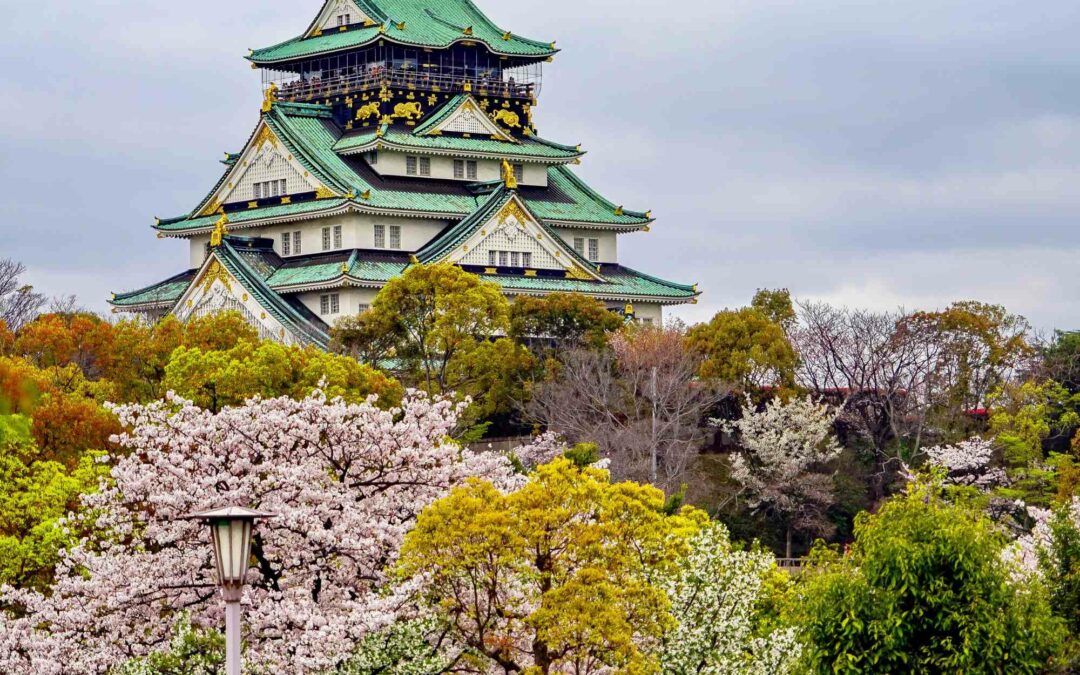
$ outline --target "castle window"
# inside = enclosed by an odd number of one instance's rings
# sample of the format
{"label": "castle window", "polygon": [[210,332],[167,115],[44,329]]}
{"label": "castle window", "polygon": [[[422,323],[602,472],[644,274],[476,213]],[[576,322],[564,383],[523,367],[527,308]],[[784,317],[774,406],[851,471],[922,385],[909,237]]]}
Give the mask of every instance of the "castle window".
{"label": "castle window", "polygon": [[591,237],[588,241],[588,260],[595,262],[599,260],[599,240]]}
{"label": "castle window", "polygon": [[573,248],[579,255],[584,256],[585,254],[585,242],[584,238],[578,237],[573,238]]}
{"label": "castle window", "polygon": [[267,198],[282,196],[287,194],[287,184],[286,179],[276,180],[253,183],[253,193],[256,200]]}
{"label": "castle window", "polygon": [[470,180],[477,180],[477,161],[466,161],[466,178]]}
{"label": "castle window", "polygon": [[370,305],[368,304],[359,304],[358,307],[358,313],[361,314],[370,310]]}
{"label": "castle window", "polygon": [[524,168],[523,164],[514,164],[513,169],[515,180],[519,182],[524,182]]}
{"label": "castle window", "polygon": [[532,252],[522,252],[522,266],[529,269],[532,265]]}
{"label": "castle window", "polygon": [[427,157],[419,157],[419,175],[424,176],[431,176],[431,159]]}
{"label": "castle window", "polygon": [[497,257],[498,253],[494,250],[489,250],[488,254],[489,264],[491,266],[497,266]]}
{"label": "castle window", "polygon": [[373,151],[368,153],[367,153],[366,157],[369,165],[374,166],[378,164],[378,151]]}
{"label": "castle window", "polygon": [[519,267],[520,260],[520,256],[519,252],[510,252],[510,263],[511,267]]}
{"label": "castle window", "polygon": [[499,266],[505,267],[508,266],[508,251],[499,251]]}
{"label": "castle window", "polygon": [[407,175],[417,176],[418,158],[414,156],[406,156],[406,171]]}
{"label": "castle window", "polygon": [[342,226],[338,225],[333,227],[333,244],[335,249],[339,249],[342,248]]}
{"label": "castle window", "polygon": [[454,178],[457,179],[465,179],[465,164],[464,160],[454,160],[453,164]]}
{"label": "castle window", "polygon": [[331,315],[340,313],[340,294],[328,294],[320,296],[320,314],[325,315]]}
{"label": "castle window", "polygon": [[331,227],[322,227],[322,250],[327,251],[331,249]]}
{"label": "castle window", "polygon": [[299,255],[302,253],[301,236],[301,231],[294,231],[293,236],[293,251],[295,255]]}
{"label": "castle window", "polygon": [[401,249],[401,226],[392,225],[389,227],[390,235],[390,244],[389,248],[394,249]]}
{"label": "castle window", "polygon": [[382,248],[386,248],[386,229],[385,225],[376,224],[374,227],[374,248],[380,249]]}
{"label": "castle window", "polygon": [[291,253],[291,235],[288,231],[281,234],[281,252],[282,256],[289,256]]}

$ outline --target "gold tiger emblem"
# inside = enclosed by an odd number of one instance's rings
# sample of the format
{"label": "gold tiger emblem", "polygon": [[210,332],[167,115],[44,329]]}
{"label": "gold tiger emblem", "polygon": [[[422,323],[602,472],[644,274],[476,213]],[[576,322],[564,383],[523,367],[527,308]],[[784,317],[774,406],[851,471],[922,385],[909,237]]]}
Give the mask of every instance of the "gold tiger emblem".
{"label": "gold tiger emblem", "polygon": [[356,120],[365,121],[374,116],[378,116],[380,112],[380,103],[373,102],[364,105],[358,108],[356,114]]}
{"label": "gold tiger emblem", "polygon": [[520,116],[516,113],[505,109],[501,109],[492,114],[492,120],[496,122],[501,122],[510,128],[520,128]]}
{"label": "gold tiger emblem", "polygon": [[419,119],[422,115],[421,103],[417,102],[412,102],[408,103],[399,103],[394,106],[394,117],[408,120]]}

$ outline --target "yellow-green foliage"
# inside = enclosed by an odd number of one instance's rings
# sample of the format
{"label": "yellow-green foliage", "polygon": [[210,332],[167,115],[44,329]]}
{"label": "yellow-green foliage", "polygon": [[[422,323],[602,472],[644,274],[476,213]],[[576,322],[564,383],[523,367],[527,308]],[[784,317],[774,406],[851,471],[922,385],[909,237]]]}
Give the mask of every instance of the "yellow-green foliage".
{"label": "yellow-green foliage", "polygon": [[396,381],[348,356],[329,354],[315,348],[287,347],[278,343],[241,340],[228,350],[207,350],[197,347],[177,347],[165,368],[164,387],[192,400],[200,406],[216,411],[225,406],[242,404],[247,398],[257,395],[267,398],[282,396],[302,398],[320,386],[330,398],[340,396],[350,402],[360,402],[372,394],[380,395],[380,405],[390,406],[398,402],[402,395],[401,387]]}
{"label": "yellow-green foliage", "polygon": [[663,493],[653,487],[630,483],[611,484],[607,471],[578,467],[566,458],[538,468],[524,487],[507,495],[486,481],[475,480],[424,510],[402,548],[400,574],[425,580],[424,596],[448,619],[451,632],[481,666],[546,673],[571,668],[576,663],[600,663],[622,672],[655,672],[656,658],[641,649],[641,644],[655,639],[674,625],[666,594],[650,581],[672,570],[678,558],[687,553],[690,539],[708,519],[705,513],[687,506],[668,516]]}

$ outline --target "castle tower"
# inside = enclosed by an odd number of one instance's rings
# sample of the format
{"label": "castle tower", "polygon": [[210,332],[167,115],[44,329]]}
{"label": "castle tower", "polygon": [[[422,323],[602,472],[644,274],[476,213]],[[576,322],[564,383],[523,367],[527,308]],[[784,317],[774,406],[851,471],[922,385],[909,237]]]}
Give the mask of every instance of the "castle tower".
{"label": "castle tower", "polygon": [[190,269],[149,287],[112,297],[113,311],[138,312],[154,319],[171,313],[182,319],[224,310],[238,310],[266,337],[292,344],[327,345],[329,328],[338,318],[366,310],[384,283],[418,263],[450,262],[500,285],[507,295],[577,292],[599,298],[615,311],[649,322],[662,321],[662,306],[696,301],[697,288],[661,280],[618,263],[618,235],[650,230],[651,213],[628,209],[601,196],[570,170],[585,155],[581,148],[540,138],[533,119],[541,88],[543,65],[558,53],[554,44],[527,39],[495,26],[470,0],[328,0],[301,36],[251,53],[247,58],[262,74],[265,97],[256,127],[239,152],[226,154],[224,175],[188,214],[155,222],[157,234],[190,242]]}

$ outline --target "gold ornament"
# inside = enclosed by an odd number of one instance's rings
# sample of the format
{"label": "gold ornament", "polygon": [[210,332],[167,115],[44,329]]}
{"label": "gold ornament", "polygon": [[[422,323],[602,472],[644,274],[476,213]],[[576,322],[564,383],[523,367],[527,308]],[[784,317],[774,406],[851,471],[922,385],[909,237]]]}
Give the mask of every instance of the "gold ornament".
{"label": "gold ornament", "polygon": [[229,222],[227,215],[222,215],[220,219],[215,224],[215,228],[210,237],[210,244],[212,248],[216,248],[222,244],[224,236],[228,235],[227,227],[226,227]]}
{"label": "gold ornament", "polygon": [[271,83],[265,93],[264,99],[261,110],[264,114],[270,112],[274,104],[277,100],[278,87],[275,83]]}
{"label": "gold ornament", "polygon": [[395,105],[393,117],[409,120],[418,119],[423,116],[420,102],[411,102],[409,103],[399,103]]}
{"label": "gold ornament", "polygon": [[510,128],[520,128],[520,118],[517,113],[504,109],[500,109],[491,115],[491,119],[495,122],[501,122]]}
{"label": "gold ornament", "polygon": [[502,165],[503,181],[508,189],[512,190],[517,189],[518,183],[513,168],[508,161],[503,160]]}
{"label": "gold ornament", "polygon": [[361,106],[357,109],[355,119],[361,121],[365,122],[373,116],[378,117],[380,114],[381,103],[376,102],[372,102]]}

